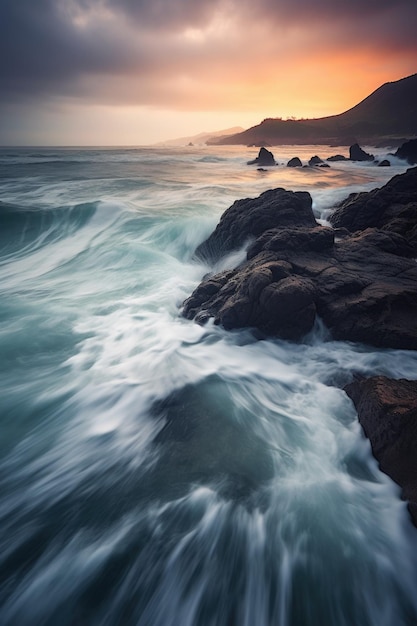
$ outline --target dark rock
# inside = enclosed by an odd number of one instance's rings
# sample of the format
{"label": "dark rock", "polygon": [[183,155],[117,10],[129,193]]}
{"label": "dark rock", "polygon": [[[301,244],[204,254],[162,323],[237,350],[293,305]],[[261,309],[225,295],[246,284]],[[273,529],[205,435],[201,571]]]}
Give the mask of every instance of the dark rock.
{"label": "dark rock", "polygon": [[298,157],[294,157],[288,161],[287,166],[288,167],[302,167],[302,163],[300,159]]}
{"label": "dark rock", "polygon": [[405,160],[411,165],[417,164],[417,139],[413,139],[405,143],[398,148],[395,154],[398,158]]}
{"label": "dark rock", "polygon": [[344,161],[349,160],[347,157],[339,154],[335,155],[334,155],[327,158],[326,160],[330,162]]}
{"label": "dark rock", "polygon": [[[239,201],[226,211],[212,236],[199,250],[200,257],[215,258],[223,252],[254,238],[247,251],[247,261],[236,269],[205,279],[184,304],[183,316],[203,322],[210,318],[227,329],[253,327],[268,335],[298,340],[312,328],[317,313],[336,339],[356,341],[382,347],[417,350],[417,265],[413,259],[405,258],[415,255],[411,241],[395,230],[370,228],[347,237],[343,226],[337,233],[339,238],[335,241],[333,229],[319,226],[312,217],[310,194],[287,192],[280,189],[262,194],[258,199]],[[412,186],[409,172],[390,181],[398,191]],[[413,207],[408,206],[403,210],[413,212]]]}
{"label": "dark rock", "polygon": [[317,226],[312,210],[312,200],[310,194],[306,192],[295,192],[287,191],[281,188],[277,188],[263,193],[258,198],[238,200],[223,214],[214,232],[196,250],[195,255],[208,262],[216,261],[224,254],[242,246],[250,240],[257,237],[268,229],[280,226]]}
{"label": "dark rock", "polygon": [[273,154],[264,147],[261,147],[258,154],[257,158],[253,160],[248,162],[248,165],[256,164],[262,166],[274,166],[276,163]]}
{"label": "dark rock", "polygon": [[[223,274],[204,280],[184,304],[184,316],[191,319],[202,313],[227,329],[249,327],[256,328],[267,335],[296,340],[302,338],[312,327],[317,313],[336,339],[356,341],[382,347],[417,349],[417,267],[414,261],[398,256],[409,244],[399,235],[373,229],[334,243],[332,229],[318,226],[309,230],[301,228],[272,229],[262,234],[248,249],[248,262],[227,275]],[[214,285],[219,287],[213,293]]]}
{"label": "dark rock", "polygon": [[313,251],[319,252],[332,247],[334,243],[334,230],[326,227],[318,226],[314,228],[303,227],[297,228],[284,228],[268,230],[259,237],[249,247],[247,253],[248,260],[253,258],[262,251],[275,251],[282,252],[287,250],[295,252],[300,251],[308,252]]}
{"label": "dark rock", "polygon": [[320,164],[323,164],[323,160],[318,156],[316,155],[312,157],[311,157],[308,164],[310,165],[308,166],[316,166]]}
{"label": "dark rock", "polygon": [[409,501],[409,509],[414,523],[417,527],[417,382],[403,379],[393,380],[382,376],[378,376],[353,382],[345,387],[345,391],[353,401],[357,410],[360,422],[366,435],[370,440],[373,453],[383,471],[402,487],[403,498]]}
{"label": "dark rock", "polygon": [[373,161],[374,159],[374,155],[367,153],[356,143],[351,146],[350,146],[349,150],[350,160],[353,161]]}
{"label": "dark rock", "polygon": [[371,227],[380,228],[398,233],[405,237],[413,247],[415,254],[417,254],[417,168],[411,168],[401,175],[394,176],[385,186],[370,191],[352,194],[338,205],[329,218],[330,223],[337,228],[346,228],[353,233]]}
{"label": "dark rock", "polygon": [[378,163],[378,167],[387,167],[391,166],[391,164],[389,160],[387,159],[385,159]]}
{"label": "dark rock", "polygon": [[228,330],[236,328],[255,327],[267,335],[279,336],[288,339],[297,339],[307,333],[314,324],[316,309],[312,297],[313,291],[311,281],[307,278],[290,274],[291,265],[283,261],[274,261],[272,255],[256,256],[254,262],[234,272],[227,283],[213,296],[206,297],[205,280],[184,304],[184,316],[190,319],[194,317],[195,310],[204,310],[210,317],[214,316],[216,324],[220,324]]}
{"label": "dark rock", "polygon": [[318,166],[318,167],[323,168],[330,168],[330,165],[327,163],[320,163]]}

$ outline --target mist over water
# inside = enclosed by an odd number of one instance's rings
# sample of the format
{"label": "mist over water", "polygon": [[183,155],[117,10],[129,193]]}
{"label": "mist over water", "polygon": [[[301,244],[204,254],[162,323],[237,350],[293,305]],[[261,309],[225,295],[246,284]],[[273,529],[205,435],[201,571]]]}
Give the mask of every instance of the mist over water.
{"label": "mist over water", "polygon": [[[331,169],[275,167],[263,173],[245,165],[255,151],[240,147],[191,147],[183,149],[142,148],[126,150],[2,149],[0,153],[0,623],[5,625],[276,626],[411,626],[417,623],[417,537],[395,484],[379,470],[357,420],[354,406],[341,389],[356,374],[416,378],[417,352],[374,349],[367,346],[333,341],[318,320],[315,330],[301,343],[257,339],[250,331],[226,332],[210,323],[204,328],[179,316],[181,304],[210,269],[193,259],[194,248],[211,232],[223,211],[237,198],[253,197],[272,187],[311,191],[316,218],[325,220],[333,204],[354,191],[373,189],[407,168],[391,157],[392,168],[379,168],[371,164],[333,163]],[[273,150],[279,164],[298,154],[306,162],[315,153],[323,158],[342,150],[333,148],[296,146]],[[222,267],[232,267],[243,258],[239,251],[222,260]]]}

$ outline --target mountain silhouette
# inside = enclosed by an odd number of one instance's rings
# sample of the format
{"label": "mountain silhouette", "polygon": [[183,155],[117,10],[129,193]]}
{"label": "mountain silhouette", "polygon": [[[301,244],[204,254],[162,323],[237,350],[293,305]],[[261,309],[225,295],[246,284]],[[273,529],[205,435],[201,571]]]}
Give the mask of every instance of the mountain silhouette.
{"label": "mountain silhouette", "polygon": [[286,144],[318,144],[349,145],[356,142],[378,145],[398,144],[408,138],[417,136],[417,73],[400,80],[384,84],[355,106],[343,113],[322,118],[289,120],[270,118],[263,120],[260,124],[242,132],[209,142],[213,144],[229,145],[238,144],[260,146]]}

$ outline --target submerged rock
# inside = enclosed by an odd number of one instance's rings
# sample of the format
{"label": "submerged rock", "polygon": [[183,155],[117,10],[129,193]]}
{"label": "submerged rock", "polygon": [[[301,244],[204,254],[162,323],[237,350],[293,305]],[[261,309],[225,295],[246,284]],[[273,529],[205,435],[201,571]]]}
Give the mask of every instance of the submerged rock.
{"label": "submerged rock", "polygon": [[189,491],[191,485],[200,484],[215,487],[225,497],[235,499],[246,499],[264,483],[273,477],[274,470],[269,445],[244,425],[235,419],[231,410],[232,401],[224,384],[217,377],[213,376],[199,383],[187,385],[154,404],[151,412],[155,418],[164,419],[164,425],[155,438],[154,443],[159,452],[156,462],[150,469],[147,479],[150,491],[156,491],[167,498],[177,497]]}
{"label": "submerged rock", "polygon": [[344,161],[349,160],[347,157],[339,154],[328,157],[326,160],[332,162]]}
{"label": "submerged rock", "polygon": [[374,159],[374,155],[368,153],[363,150],[359,145],[359,144],[356,143],[349,147],[349,157],[351,161],[373,161]]}
{"label": "submerged rock", "polygon": [[414,523],[417,527],[417,381],[403,380],[393,380],[382,376],[378,376],[353,382],[345,387],[345,391],[353,401],[357,410],[360,422],[366,435],[370,440],[373,453],[383,471],[402,487],[403,498],[409,501],[409,509]]}
{"label": "submerged rock", "polygon": [[261,147],[258,154],[258,157],[250,161],[246,164],[251,165],[255,164],[262,166],[272,166],[276,165],[276,163],[273,154],[264,147]]}

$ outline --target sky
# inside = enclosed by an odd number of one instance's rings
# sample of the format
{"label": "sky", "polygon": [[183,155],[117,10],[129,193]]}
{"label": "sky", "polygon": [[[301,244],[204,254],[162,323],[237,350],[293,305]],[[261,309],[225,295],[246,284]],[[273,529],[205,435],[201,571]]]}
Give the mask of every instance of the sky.
{"label": "sky", "polygon": [[397,80],[417,72],[417,0],[249,0],[0,0],[0,145],[141,145],[235,126],[250,127],[269,117],[320,117],[343,112],[356,104],[385,82]]}

